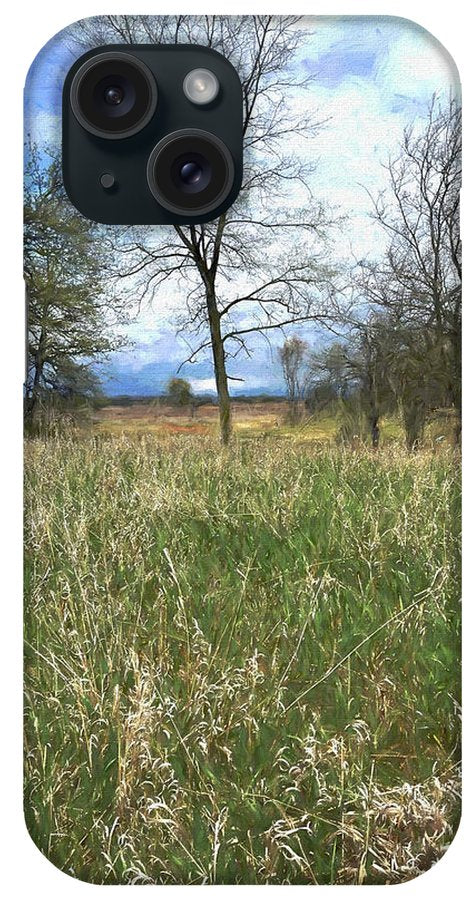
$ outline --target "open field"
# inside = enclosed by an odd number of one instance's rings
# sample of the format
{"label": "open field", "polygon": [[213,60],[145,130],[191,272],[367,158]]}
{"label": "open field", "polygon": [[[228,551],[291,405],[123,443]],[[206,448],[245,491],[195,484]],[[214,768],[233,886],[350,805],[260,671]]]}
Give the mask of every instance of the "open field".
{"label": "open field", "polygon": [[[94,414],[94,422],[97,429],[107,433],[152,433],[160,436],[177,433],[218,435],[218,406],[212,402],[201,404],[192,414],[188,406],[182,409],[168,405],[153,398],[150,403],[144,402],[121,406],[115,405],[105,406]],[[256,400],[235,402],[232,406],[232,412],[235,429],[238,435],[272,432],[275,434],[284,428],[287,414],[287,402],[277,399],[265,402]],[[325,419],[318,430],[324,438],[328,438],[330,431]]]}
{"label": "open field", "polygon": [[48,857],[69,874],[98,883],[393,883],[413,877],[433,864],[450,842],[459,817],[459,464],[450,449],[407,455],[397,444],[378,454],[340,450],[317,439],[282,441],[252,433],[223,452],[210,429],[192,433],[207,417],[204,407],[196,414],[190,434],[134,424],[134,412],[101,411],[92,436],[26,442],[26,816],[31,835]]}
{"label": "open field", "polygon": [[[202,404],[193,412],[187,407],[180,409],[153,398],[149,402],[131,403],[127,405],[107,405],[94,412],[92,426],[97,433],[113,435],[128,434],[150,434],[160,438],[178,434],[219,436],[218,407],[212,403]],[[334,414],[324,412],[317,416],[312,416],[302,407],[302,420],[296,427],[291,427],[288,420],[288,405],[285,399],[278,398],[265,401],[254,399],[236,401],[231,405],[235,433],[238,438],[263,437],[291,440],[296,443],[312,441],[328,445],[334,444],[339,425]],[[451,445],[453,423],[450,415],[443,411],[427,423],[425,445],[428,449]],[[382,419],[380,423],[382,445],[403,440],[403,430],[397,417],[390,419]]]}

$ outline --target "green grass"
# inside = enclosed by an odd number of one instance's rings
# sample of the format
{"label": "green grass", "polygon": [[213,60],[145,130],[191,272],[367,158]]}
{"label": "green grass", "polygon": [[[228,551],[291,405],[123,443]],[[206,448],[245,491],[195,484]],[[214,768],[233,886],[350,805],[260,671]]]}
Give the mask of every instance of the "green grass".
{"label": "green grass", "polygon": [[393,446],[381,454],[343,452],[312,441],[302,443],[249,437],[224,453],[213,438],[182,435],[158,441],[152,436],[107,436],[26,444],[26,820],[35,842],[56,865],[81,879],[102,883],[382,883],[406,880],[431,866],[449,844],[459,816],[459,468],[452,452],[408,454]]}

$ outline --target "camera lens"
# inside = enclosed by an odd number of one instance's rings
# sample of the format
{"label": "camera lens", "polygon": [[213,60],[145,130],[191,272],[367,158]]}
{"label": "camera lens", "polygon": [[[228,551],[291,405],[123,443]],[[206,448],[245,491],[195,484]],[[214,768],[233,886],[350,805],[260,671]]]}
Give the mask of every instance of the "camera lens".
{"label": "camera lens", "polygon": [[202,167],[197,162],[185,162],[180,169],[180,179],[188,186],[199,184],[203,173]]}
{"label": "camera lens", "polygon": [[104,93],[104,98],[106,102],[111,105],[118,105],[123,101],[124,97],[124,92],[121,87],[117,86],[111,86],[106,89]]}
{"label": "camera lens", "polygon": [[180,155],[174,160],[171,170],[171,177],[177,189],[186,193],[198,193],[204,191],[209,185],[212,178],[212,170],[211,165],[208,160],[203,154],[189,152],[191,153]]}
{"label": "camera lens", "polygon": [[94,135],[110,139],[127,137],[137,133],[149,122],[155,110],[157,102],[157,88],[153,75],[142,61],[128,54],[108,52],[95,55],[82,65],[73,78],[70,94],[71,105],[76,118],[85,129]]}
{"label": "camera lens", "polygon": [[169,134],[158,143],[150,155],[147,167],[147,177],[150,190],[157,201],[167,210],[184,215],[198,215],[205,214],[219,207],[230,192],[234,178],[234,166],[230,152],[224,143],[216,136],[210,133],[196,129],[188,129]]}

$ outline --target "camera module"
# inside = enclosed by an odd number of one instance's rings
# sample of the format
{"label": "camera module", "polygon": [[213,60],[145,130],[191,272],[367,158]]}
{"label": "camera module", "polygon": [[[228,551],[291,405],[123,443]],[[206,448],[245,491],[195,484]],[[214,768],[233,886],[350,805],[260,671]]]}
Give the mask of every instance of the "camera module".
{"label": "camera module", "polygon": [[88,51],[74,62],[64,80],[62,99],[63,154],[62,159],[64,185],[71,202],[87,218],[106,225],[153,225],[206,222],[218,216],[231,206],[239,194],[243,168],[243,99],[240,79],[232,64],[214,49],[193,44],[111,43]]}
{"label": "camera module", "polygon": [[85,62],[74,76],[71,86],[70,95],[71,105],[75,116],[80,124],[93,135],[108,139],[122,139],[138,133],[150,120],[157,106],[157,88],[155,80],[149,68],[140,60],[130,54],[110,52],[96,55]]}

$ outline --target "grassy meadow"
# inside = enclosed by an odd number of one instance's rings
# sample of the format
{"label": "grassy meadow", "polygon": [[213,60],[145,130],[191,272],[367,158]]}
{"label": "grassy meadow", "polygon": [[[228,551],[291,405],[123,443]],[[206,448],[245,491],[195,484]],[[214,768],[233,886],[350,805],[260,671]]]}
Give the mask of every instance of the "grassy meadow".
{"label": "grassy meadow", "polygon": [[34,841],[58,867],[80,879],[100,883],[236,883],[285,884],[401,882],[429,869],[450,843],[459,818],[459,461],[446,443],[408,455],[398,437],[378,453],[336,447],[327,420],[290,433],[270,407],[268,426],[244,415],[231,448],[222,450],[205,413],[167,425],[154,411],[102,411],[88,431],[26,443],[26,767],[26,820]]}

